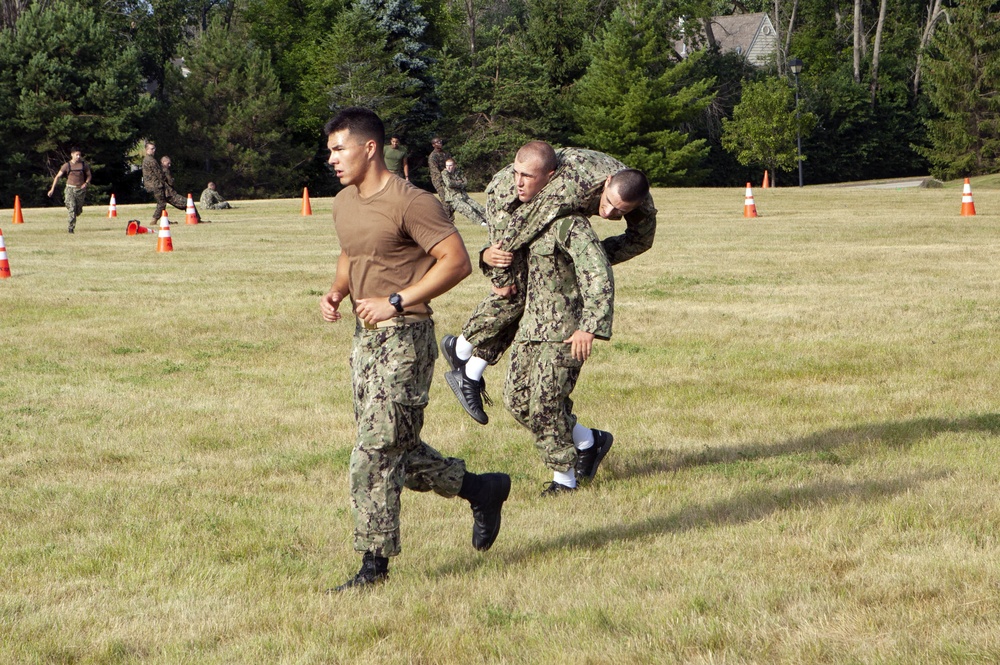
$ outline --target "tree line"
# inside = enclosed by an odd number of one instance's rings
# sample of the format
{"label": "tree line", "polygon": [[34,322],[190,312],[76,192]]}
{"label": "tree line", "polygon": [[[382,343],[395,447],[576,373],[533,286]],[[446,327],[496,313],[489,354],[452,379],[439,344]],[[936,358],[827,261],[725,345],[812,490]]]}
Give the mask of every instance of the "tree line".
{"label": "tree line", "polygon": [[[96,194],[115,192],[119,202],[145,200],[137,168],[147,138],[172,157],[180,190],[199,191],[212,179],[229,198],[262,198],[333,193],[338,186],[325,164],[321,125],[340,108],[357,104],[375,109],[410,149],[412,179],[424,184],[431,136],[439,135],[469,177],[471,188],[482,187],[524,141],[537,138],[604,151],[645,172],[659,186],[731,186],[760,180],[764,167],[787,184],[798,167],[796,138],[800,136],[807,184],[930,173],[943,179],[998,171],[1000,126],[1000,2],[972,0],[743,0],[228,0],[0,0],[0,200],[40,203],[52,177],[76,145],[94,169]],[[774,28],[776,49],[763,66],[752,66],[741,53],[722,51],[710,18],[736,12],[765,12]],[[788,62],[802,60],[802,72],[793,78]]]}

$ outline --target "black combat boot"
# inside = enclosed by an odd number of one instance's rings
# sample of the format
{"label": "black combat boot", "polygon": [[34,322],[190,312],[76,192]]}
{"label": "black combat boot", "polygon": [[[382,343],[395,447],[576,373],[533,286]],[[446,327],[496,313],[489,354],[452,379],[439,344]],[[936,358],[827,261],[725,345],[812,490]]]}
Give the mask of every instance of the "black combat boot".
{"label": "black combat boot", "polygon": [[483,404],[493,404],[486,392],[485,378],[476,381],[467,377],[463,367],[445,373],[446,382],[468,414],[477,422],[484,425],[488,423],[488,416],[485,412]]}
{"label": "black combat boot", "polygon": [[492,546],[500,530],[502,505],[509,496],[511,481],[509,475],[500,473],[476,474],[466,472],[459,495],[470,502],[474,520],[472,538],[473,547],[480,551],[486,551]]}
{"label": "black combat boot", "polygon": [[370,552],[365,552],[363,556],[361,568],[356,576],[330,591],[338,592],[350,589],[359,589],[372,586],[385,581],[388,577],[388,558],[377,556]]}
{"label": "black combat boot", "polygon": [[575,470],[578,478],[585,480],[592,480],[596,474],[598,468],[610,449],[614,441],[614,436],[610,433],[602,430],[592,429],[594,443],[589,449],[578,451],[578,459]]}

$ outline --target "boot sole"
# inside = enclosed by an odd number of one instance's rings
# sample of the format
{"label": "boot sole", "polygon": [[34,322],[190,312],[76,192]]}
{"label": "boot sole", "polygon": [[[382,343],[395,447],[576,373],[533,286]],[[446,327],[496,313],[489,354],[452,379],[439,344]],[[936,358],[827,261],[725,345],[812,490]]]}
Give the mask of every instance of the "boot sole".
{"label": "boot sole", "polygon": [[491,548],[499,534],[502,523],[502,511],[503,503],[508,499],[511,488],[511,481],[510,477],[505,475],[501,477],[502,487],[502,497],[498,502],[497,527],[496,531],[491,539],[487,542],[478,547],[474,546],[476,550],[484,552]]}
{"label": "boot sole", "polygon": [[595,458],[595,461],[591,473],[585,476],[585,479],[589,481],[594,478],[600,465],[610,450],[614,442],[614,437],[610,432],[606,432],[607,436],[607,445],[600,450]]}

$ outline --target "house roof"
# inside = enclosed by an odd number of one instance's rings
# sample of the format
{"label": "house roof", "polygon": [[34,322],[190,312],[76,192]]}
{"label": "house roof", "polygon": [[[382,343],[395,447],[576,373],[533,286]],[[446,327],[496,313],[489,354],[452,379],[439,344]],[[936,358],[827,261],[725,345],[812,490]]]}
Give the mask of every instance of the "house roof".
{"label": "house roof", "polygon": [[745,56],[750,50],[760,32],[770,30],[772,37],[774,32],[773,27],[766,13],[751,13],[749,14],[738,14],[723,16],[716,16],[712,18],[712,31],[721,51],[726,52],[734,51]]}

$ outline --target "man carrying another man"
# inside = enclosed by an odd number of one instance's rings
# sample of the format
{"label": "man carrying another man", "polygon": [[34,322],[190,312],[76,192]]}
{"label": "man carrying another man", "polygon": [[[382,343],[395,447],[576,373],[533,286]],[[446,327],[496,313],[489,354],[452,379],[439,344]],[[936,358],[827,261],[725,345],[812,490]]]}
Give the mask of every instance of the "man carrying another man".
{"label": "man carrying another man", "polygon": [[[145,154],[142,164],[143,187],[153,195],[157,205],[153,215],[153,224],[157,225],[168,203],[186,213],[186,199],[173,190],[172,179],[169,174],[169,169],[165,172],[155,157],[156,145],[149,140],[145,144]],[[198,223],[202,221],[199,213],[195,207],[194,213]]]}

